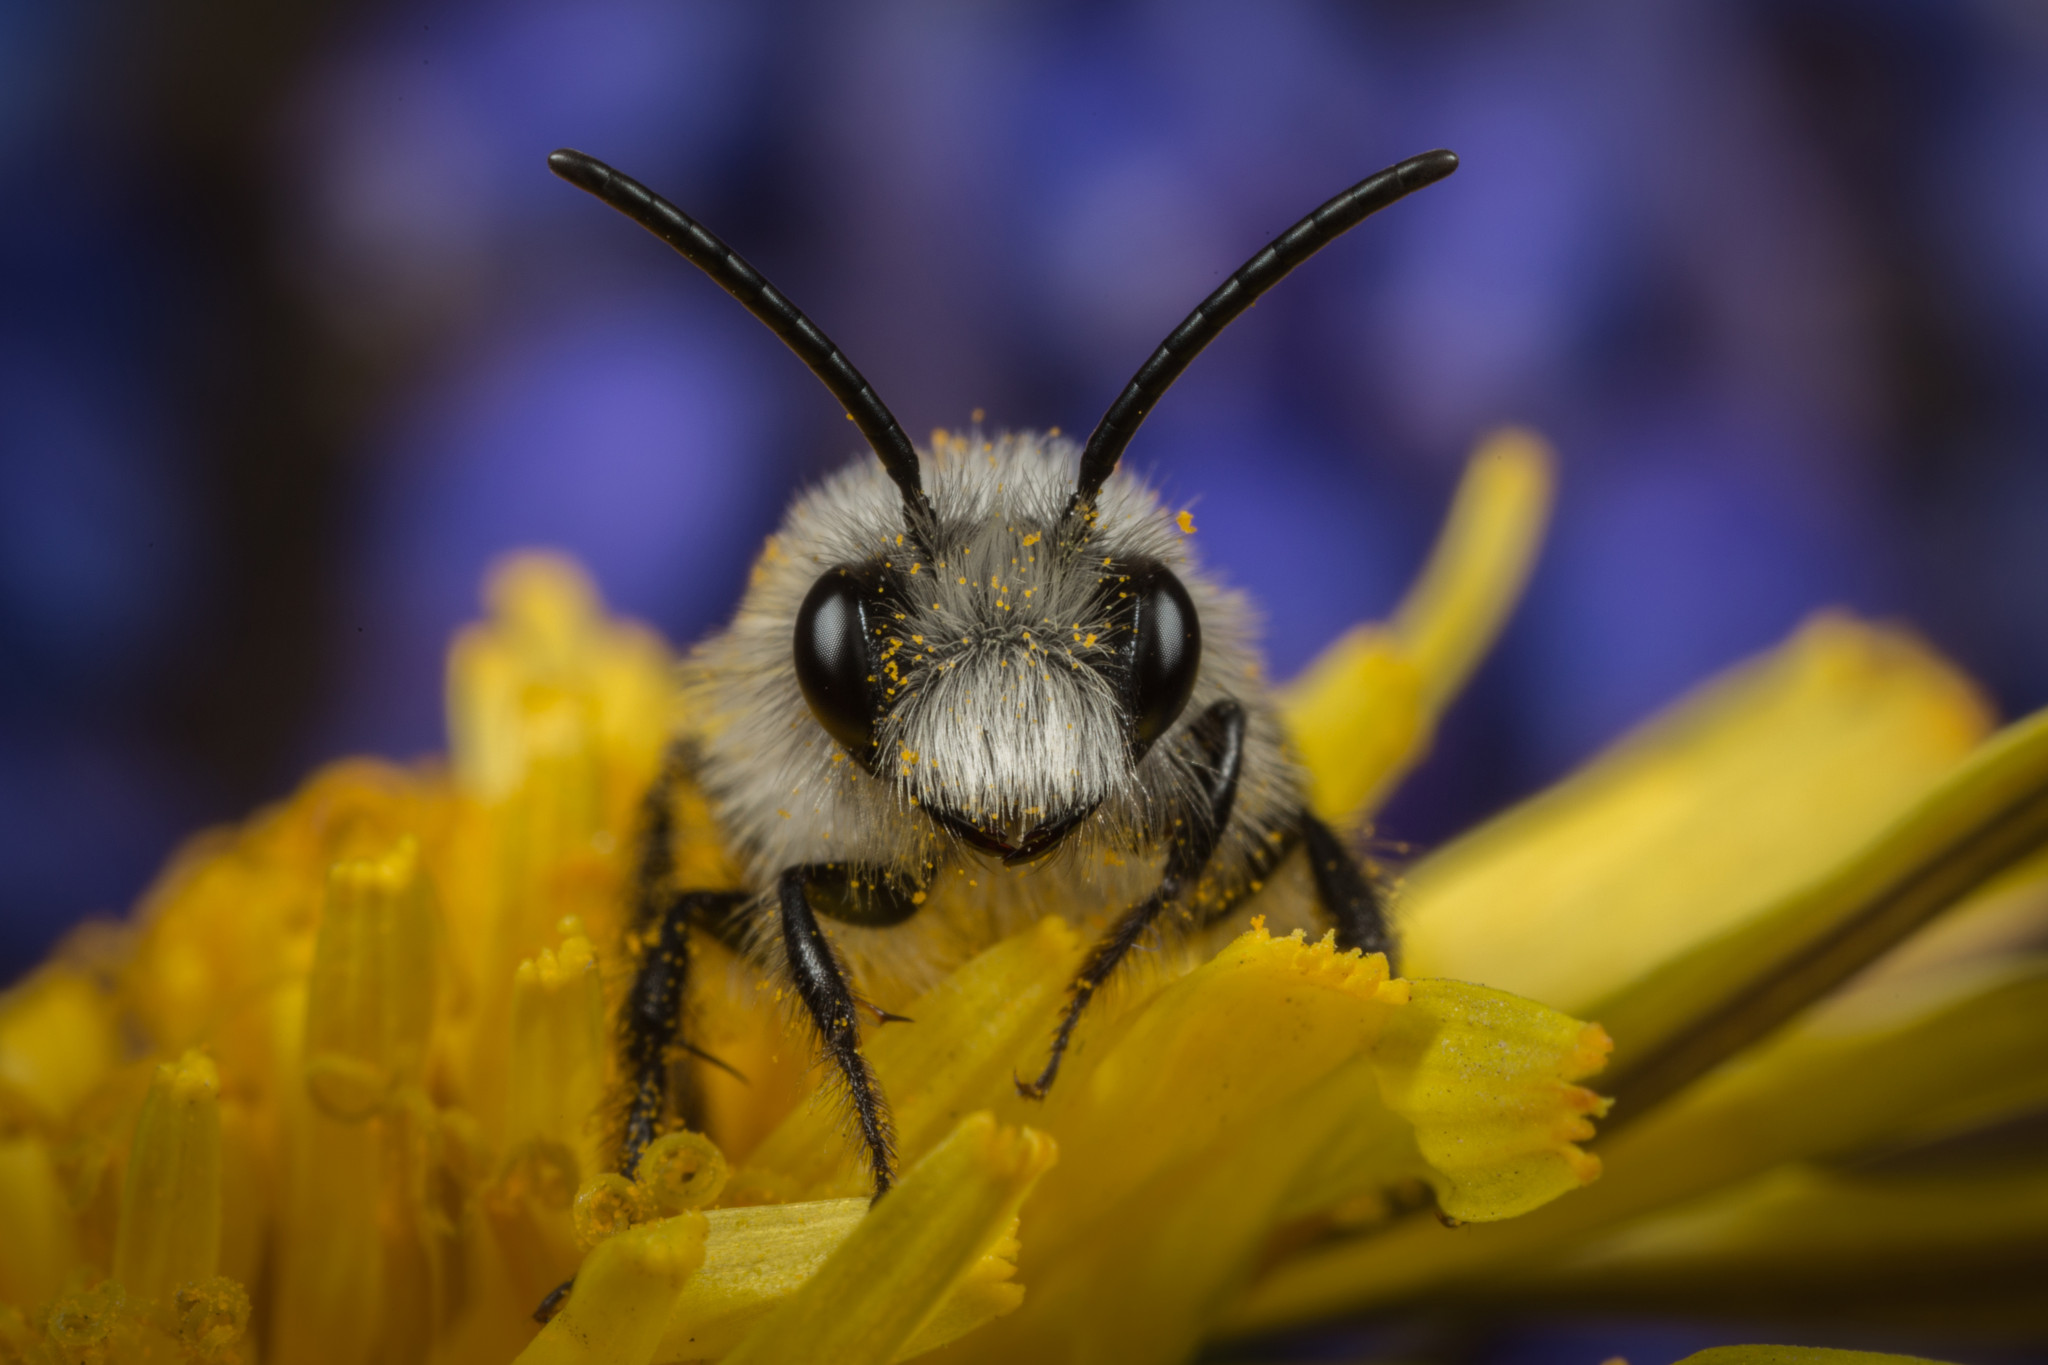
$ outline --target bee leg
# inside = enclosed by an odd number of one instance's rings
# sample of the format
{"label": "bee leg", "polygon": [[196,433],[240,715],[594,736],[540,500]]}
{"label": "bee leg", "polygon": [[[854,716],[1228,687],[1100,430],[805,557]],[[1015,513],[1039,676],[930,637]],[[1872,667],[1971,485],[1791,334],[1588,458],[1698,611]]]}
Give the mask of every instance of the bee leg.
{"label": "bee leg", "polygon": [[[658,1134],[670,1106],[670,1062],[678,1050],[705,1056],[680,1036],[690,960],[689,937],[693,924],[725,939],[735,911],[748,897],[742,891],[675,891],[673,787],[688,775],[694,759],[688,745],[671,745],[662,770],[642,798],[630,916],[630,937],[640,944],[640,959],[616,1024],[618,1044],[629,1089],[617,1141],[619,1172],[631,1178],[645,1149]],[[548,1322],[573,1289],[573,1278],[554,1289],[533,1312],[536,1321]],[[701,1128],[702,1116],[685,1096],[683,1120],[692,1128]]]}
{"label": "bee leg", "polygon": [[[670,1064],[678,1051],[702,1055],[681,1036],[690,961],[691,927],[714,928],[727,925],[732,911],[748,897],[739,891],[679,891],[674,888],[675,785],[689,776],[694,754],[685,743],[671,745],[661,772],[642,799],[629,934],[641,951],[633,980],[617,1019],[617,1037],[629,1090],[619,1135],[619,1171],[630,1179],[645,1148],[659,1133],[670,1106]],[[686,1095],[683,1119],[692,1128],[701,1128],[702,1116]]]}
{"label": "bee leg", "polygon": [[1369,877],[1334,830],[1304,809],[1298,820],[1319,904],[1334,925],[1338,948],[1386,954],[1390,971],[1397,971],[1395,942],[1387,921],[1384,903]]}
{"label": "bee leg", "polygon": [[834,950],[820,928],[810,900],[808,882],[813,874],[837,870],[828,865],[818,868],[797,865],[782,873],[778,885],[783,939],[788,970],[795,989],[818,1032],[825,1052],[844,1077],[862,1140],[866,1146],[877,1199],[895,1183],[894,1134],[886,1102],[870,1067],[860,1050],[855,1020],[856,1002]]}
{"label": "bee leg", "polygon": [[[659,1135],[670,1106],[671,1064],[678,1052],[705,1055],[682,1038],[682,1020],[690,962],[689,938],[693,921],[717,917],[748,897],[742,892],[697,892],[678,893],[670,898],[645,945],[631,985],[618,1016],[618,1036],[629,1092],[620,1133],[618,1171],[631,1178],[646,1147]],[[683,1118],[687,1126],[701,1129],[702,1117],[686,1099]]]}
{"label": "bee leg", "polygon": [[1192,890],[1210,859],[1230,818],[1240,774],[1246,716],[1237,701],[1226,699],[1214,703],[1190,726],[1191,735],[1208,751],[1212,764],[1207,793],[1207,810],[1198,818],[1184,820],[1169,850],[1161,883],[1151,895],[1126,911],[1090,952],[1071,986],[1071,997],[1055,1035],[1048,1062],[1035,1082],[1017,1081],[1020,1095],[1042,1100],[1056,1076],[1073,1031],[1090,1000],[1167,907]]}

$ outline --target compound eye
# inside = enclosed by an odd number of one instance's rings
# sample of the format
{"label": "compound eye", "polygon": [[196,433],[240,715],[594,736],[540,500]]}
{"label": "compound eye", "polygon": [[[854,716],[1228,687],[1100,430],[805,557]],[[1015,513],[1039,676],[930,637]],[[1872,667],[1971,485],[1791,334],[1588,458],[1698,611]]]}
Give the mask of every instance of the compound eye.
{"label": "compound eye", "polygon": [[1171,725],[1184,708],[1194,688],[1201,657],[1201,632],[1194,605],[1181,581],[1164,566],[1149,563],[1130,575],[1130,590],[1137,606],[1129,663],[1127,707],[1131,719],[1133,748],[1140,757]]}
{"label": "compound eye", "polygon": [[808,593],[797,614],[793,644],[796,673],[804,698],[822,727],[863,764],[870,756],[879,685],[874,680],[872,620],[879,614],[881,584],[878,571],[844,566],[826,571]]}

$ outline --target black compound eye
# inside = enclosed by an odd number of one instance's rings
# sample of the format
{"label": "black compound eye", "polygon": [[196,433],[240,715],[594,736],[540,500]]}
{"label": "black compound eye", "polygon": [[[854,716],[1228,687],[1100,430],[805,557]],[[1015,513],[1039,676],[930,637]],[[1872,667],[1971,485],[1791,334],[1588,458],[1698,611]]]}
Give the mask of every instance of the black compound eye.
{"label": "black compound eye", "polygon": [[881,685],[876,679],[876,623],[882,612],[883,576],[879,566],[841,567],[826,571],[808,593],[797,614],[793,645],[796,673],[804,698],[822,727],[864,765],[870,760]]}
{"label": "black compound eye", "polygon": [[1126,700],[1134,752],[1140,756],[1168,729],[1187,704],[1195,683],[1201,659],[1201,632],[1196,610],[1184,586],[1172,572],[1155,562],[1135,566],[1125,587],[1136,607],[1127,661]]}

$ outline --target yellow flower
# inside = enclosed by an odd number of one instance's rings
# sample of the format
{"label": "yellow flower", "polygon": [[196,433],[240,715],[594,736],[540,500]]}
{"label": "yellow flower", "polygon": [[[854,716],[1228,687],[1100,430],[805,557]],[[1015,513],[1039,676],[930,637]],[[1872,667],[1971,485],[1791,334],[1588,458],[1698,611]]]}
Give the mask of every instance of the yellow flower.
{"label": "yellow flower", "polygon": [[[1058,919],[986,947],[865,1040],[897,1115],[902,1183],[872,1208],[840,1115],[772,981],[710,947],[692,981],[689,1037],[724,1066],[679,1058],[706,1101],[707,1131],[659,1138],[630,1181],[608,1171],[609,1015],[631,966],[622,913],[635,805],[678,726],[662,643],[607,616],[572,565],[528,556],[493,577],[489,616],[451,649],[447,766],[336,765],[248,825],[202,838],[175,862],[130,926],[83,933],[0,1006],[0,1359],[535,1362],[1184,1360],[1202,1340],[1403,1303],[1680,1305],[1911,1274],[1952,1260],[1996,1270],[2048,1230],[2038,1158],[2001,1173],[1942,1165],[1943,1146],[2048,1104],[2038,940],[2048,917],[2048,868],[2023,861],[2048,823],[2048,724],[1994,735],[1970,686],[1909,638],[1842,620],[1823,620],[1536,801],[1417,865],[1399,903],[1413,971],[1253,923],[1132,972],[1084,1025],[1049,1101],[1028,1105],[1012,1082],[1042,1055],[1086,936]],[[1347,635],[1282,696],[1319,815],[1357,829],[1411,764],[1518,593],[1544,519],[1549,465],[1530,437],[1508,434],[1481,448],[1430,566],[1392,622]],[[683,885],[736,884],[702,797],[682,791],[676,826]],[[1939,1312],[1965,1289],[2022,1321],[2028,1304],[1987,1275],[1930,1280],[1898,1313]],[[1583,1149],[1608,1102],[1579,1085],[1606,1061],[1608,1033],[1573,1016],[1602,1019],[1620,1044],[1603,1085],[1621,1098],[1600,1160]],[[544,1330],[529,1311],[573,1274],[577,1288]]]}
{"label": "yellow flower", "polygon": [[2037,1272],[2048,1237],[2048,1171],[2037,1136],[2048,1084],[2048,714],[1996,731],[1970,684],[1906,634],[1823,616],[1774,653],[1706,688],[1558,787],[1414,867],[1402,902],[1413,971],[1477,977],[1602,1019],[1618,1042],[1603,1085],[1617,1100],[1600,1149],[1607,1172],[1599,1186],[1515,1222],[1445,1237],[1412,1221],[1362,1237],[1333,1237],[1278,1267],[1228,1309],[1219,1330],[1246,1333],[1311,1316],[1387,1308],[1426,1295],[1440,1307],[1641,1309],[1754,1318],[1782,1316],[2039,1333],[2048,1318]]}

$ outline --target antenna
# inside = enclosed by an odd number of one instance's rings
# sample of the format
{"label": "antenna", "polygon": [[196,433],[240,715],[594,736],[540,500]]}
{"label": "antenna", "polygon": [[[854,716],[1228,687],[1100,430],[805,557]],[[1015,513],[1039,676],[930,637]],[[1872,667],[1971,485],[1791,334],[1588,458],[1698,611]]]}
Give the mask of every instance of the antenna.
{"label": "antenna", "polygon": [[1206,345],[1280,280],[1323,247],[1382,208],[1453,173],[1460,161],[1449,150],[1435,150],[1410,158],[1381,171],[1338,194],[1269,243],[1204,300],[1158,347],[1097,424],[1082,453],[1076,490],[1065,516],[1085,515],[1148,413]]}
{"label": "antenna", "polygon": [[661,239],[703,272],[774,332],[838,399],[901,492],[913,532],[936,526],[934,511],[922,488],[918,456],[902,427],[865,378],[819,328],[745,260],[694,219],[635,180],[582,153],[561,148],[547,158],[553,174],[595,196]]}

